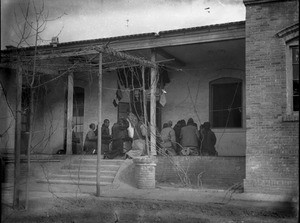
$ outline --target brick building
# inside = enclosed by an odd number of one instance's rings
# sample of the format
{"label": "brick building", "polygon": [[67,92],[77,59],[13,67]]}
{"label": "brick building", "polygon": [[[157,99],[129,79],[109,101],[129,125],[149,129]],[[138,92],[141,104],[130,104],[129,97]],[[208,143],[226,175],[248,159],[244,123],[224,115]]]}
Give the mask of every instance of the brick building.
{"label": "brick building", "polygon": [[[181,119],[193,118],[198,125],[209,120],[217,137],[216,148],[220,157],[193,157],[189,159],[177,157],[175,161],[187,165],[191,164],[190,175],[195,180],[201,172],[206,171],[204,179],[212,185],[218,185],[223,182],[227,187],[243,180],[245,192],[280,194],[293,192],[298,188],[299,128],[299,95],[298,40],[299,36],[298,13],[298,1],[252,0],[244,0],[246,8],[246,21],[128,36],[63,43],[39,47],[39,53],[42,58],[37,70],[42,74],[45,87],[41,88],[38,95],[36,108],[33,143],[33,154],[53,154],[70,145],[70,119],[75,123],[75,130],[82,143],[90,123],[97,123],[99,103],[98,92],[98,60],[97,53],[92,46],[96,47],[111,42],[110,47],[157,63],[162,68],[159,72],[161,77],[155,93],[156,118],[155,122],[158,129],[166,122],[170,120],[174,123]],[[103,119],[108,118],[113,124],[124,114],[135,98],[142,98],[140,86],[136,86],[132,78],[132,86],[121,76],[125,69],[122,61],[111,61],[109,57],[105,57],[103,63],[102,107],[101,112]],[[0,148],[2,153],[13,153],[15,146],[16,89],[17,66],[11,67],[11,56],[14,52],[13,48],[2,51],[0,75],[1,85],[0,134],[1,132]],[[163,181],[173,181],[177,176],[173,169],[163,160],[158,160],[157,177]],[[22,128],[22,152],[25,153],[28,139],[28,115],[23,108]],[[122,93],[118,106],[113,104],[118,87]],[[161,103],[162,89],[166,90],[166,103]],[[24,98],[31,92],[24,86],[22,92]],[[146,79],[151,77],[151,72],[146,71]],[[151,89],[149,84],[146,89],[147,97]],[[29,101],[23,100],[24,109]],[[151,105],[150,98],[146,97],[147,103]],[[64,72],[72,67],[71,72]]]}
{"label": "brick building", "polygon": [[299,64],[299,50],[298,46],[299,32],[299,25],[298,21],[299,13],[299,1],[259,1],[245,0],[246,12],[246,123],[247,127],[246,140],[246,177],[244,186],[246,192],[260,192],[281,194],[298,188],[299,137]]}

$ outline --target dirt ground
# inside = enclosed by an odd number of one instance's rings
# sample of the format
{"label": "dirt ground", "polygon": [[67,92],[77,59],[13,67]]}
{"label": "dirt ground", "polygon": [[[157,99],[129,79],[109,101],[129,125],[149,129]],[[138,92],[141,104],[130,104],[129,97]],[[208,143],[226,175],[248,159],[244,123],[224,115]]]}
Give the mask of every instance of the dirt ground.
{"label": "dirt ground", "polygon": [[285,204],[276,207],[264,208],[239,206],[228,203],[197,203],[178,201],[164,201],[135,199],[94,197],[93,195],[85,196],[61,197],[57,196],[32,199],[29,204],[29,211],[18,211],[6,206],[2,207],[5,215],[1,222],[8,222],[6,223],[19,222],[29,223],[34,222],[66,222],[70,223],[89,222],[111,222],[115,223],[128,222],[132,223],[135,222],[145,223],[158,222],[182,223],[199,222],[207,223],[212,222],[224,222],[231,223],[238,222],[242,223],[275,222],[288,222],[286,223],[298,222],[293,212],[291,207]]}

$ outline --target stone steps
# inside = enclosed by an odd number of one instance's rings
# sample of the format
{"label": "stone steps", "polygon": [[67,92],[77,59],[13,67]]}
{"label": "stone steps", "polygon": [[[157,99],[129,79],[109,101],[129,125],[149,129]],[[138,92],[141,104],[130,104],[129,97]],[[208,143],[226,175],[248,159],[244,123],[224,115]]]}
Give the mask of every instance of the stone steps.
{"label": "stone steps", "polygon": [[[73,164],[66,165],[62,167],[62,170],[79,170],[77,171],[86,170],[96,170],[97,166],[98,165],[88,164],[75,164],[71,163]],[[113,171],[117,171],[119,169],[120,165],[116,165],[112,164],[113,165],[107,164],[103,165],[100,165],[101,170]]]}
{"label": "stone steps", "polygon": [[[37,180],[38,183],[58,184],[73,185],[96,185],[97,163],[97,156],[90,157],[92,156],[88,156],[86,157],[80,157],[79,159],[75,159],[66,164],[63,165],[58,172],[50,174],[47,178]],[[124,160],[101,160],[100,165],[100,185],[108,185],[112,184],[117,173],[120,167]]]}

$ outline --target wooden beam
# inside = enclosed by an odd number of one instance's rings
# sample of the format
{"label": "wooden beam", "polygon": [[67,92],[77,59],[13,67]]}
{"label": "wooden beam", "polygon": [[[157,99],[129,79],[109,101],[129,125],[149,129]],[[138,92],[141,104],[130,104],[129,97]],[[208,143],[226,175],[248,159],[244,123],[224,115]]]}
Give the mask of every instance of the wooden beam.
{"label": "wooden beam", "polygon": [[[57,67],[53,66],[52,65],[50,69],[50,66],[46,67],[36,66],[36,72],[38,73],[42,73],[50,75],[58,75],[58,72]],[[0,69],[1,68],[16,69],[14,68],[18,65],[15,63],[1,63],[0,65]],[[25,65],[27,64],[22,64],[22,69],[32,72],[33,70],[33,66]]]}
{"label": "wooden beam", "polygon": [[103,75],[102,66],[102,62],[103,58],[102,57],[102,53],[99,53],[99,64],[98,83],[98,131],[97,150],[97,176],[96,181],[97,179],[96,186],[96,196],[99,197],[100,197],[100,182],[101,184],[100,177],[100,173],[101,161],[100,163],[101,157],[101,148],[102,142],[101,135],[102,135],[101,131],[102,113],[102,83]]}
{"label": "wooden beam", "polygon": [[143,104],[144,122],[147,130],[147,134],[145,138],[146,138],[146,150],[149,157],[150,155],[149,143],[148,132],[148,128],[147,111],[147,102],[146,98],[145,81],[145,67],[142,67],[142,78],[143,94]]}
{"label": "wooden beam", "polygon": [[72,72],[69,72],[68,75],[68,86],[67,93],[68,97],[67,102],[67,128],[66,147],[66,154],[72,154],[72,131],[73,113],[73,102],[74,84],[74,77]]}
{"label": "wooden beam", "polygon": [[174,59],[174,63],[175,63],[179,66],[186,66],[185,62],[184,62],[181,60],[177,58],[171,54],[167,52],[161,48],[157,48],[155,49],[157,53],[158,54],[159,54],[166,59]]}
{"label": "wooden beam", "polygon": [[15,140],[14,161],[14,184],[13,203],[13,207],[18,209],[20,206],[20,161],[21,141],[21,112],[22,106],[21,108],[22,98],[22,69],[20,65],[17,67],[16,78],[16,110],[15,131]]}
{"label": "wooden beam", "polygon": [[130,55],[126,53],[117,51],[112,48],[105,45],[104,46],[98,47],[94,47],[94,49],[100,52],[109,54],[110,55],[114,56],[120,59],[125,59],[123,60],[129,61],[131,62],[140,64],[142,66],[151,67],[156,68],[157,67],[156,63],[151,61],[145,60],[145,59]]}
{"label": "wooden beam", "polygon": [[44,55],[39,55],[36,57],[40,60],[44,60],[63,57],[72,57],[82,55],[94,54],[99,53],[107,54],[115,57],[119,59],[129,61],[133,63],[137,63],[142,66],[155,68],[157,65],[154,63],[145,59],[130,55],[126,53],[115,50],[113,48],[109,47],[106,45],[94,45],[96,46],[91,46],[83,47],[79,49],[75,50],[76,49],[70,50],[69,51],[71,52],[60,52],[62,53],[56,52],[52,52],[48,54]]}
{"label": "wooden beam", "polygon": [[[157,155],[156,150],[156,97],[155,92],[156,94],[157,76],[157,69],[155,68],[151,68],[151,76],[150,103],[150,131],[151,133],[150,138],[151,152],[150,150],[151,155]],[[155,50],[151,50],[151,62],[154,63],[155,63],[156,59],[156,54]]]}

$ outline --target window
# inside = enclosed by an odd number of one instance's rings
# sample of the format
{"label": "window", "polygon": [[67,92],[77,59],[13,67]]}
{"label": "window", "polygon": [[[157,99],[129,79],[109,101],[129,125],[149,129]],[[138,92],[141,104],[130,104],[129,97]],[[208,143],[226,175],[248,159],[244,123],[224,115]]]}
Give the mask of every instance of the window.
{"label": "window", "polygon": [[74,132],[77,133],[79,134],[77,135],[83,134],[83,130],[84,114],[84,88],[78,87],[74,87],[73,104],[73,122],[75,126],[74,127]]}
{"label": "window", "polygon": [[292,64],[293,82],[293,111],[299,111],[299,47],[297,46],[298,47],[293,47],[291,48],[292,54]]}
{"label": "window", "polygon": [[210,83],[210,121],[213,128],[242,128],[242,80],[235,78],[220,78]]}
{"label": "window", "polygon": [[286,46],[286,52],[285,50],[286,60],[286,100],[287,98],[286,105],[286,111],[283,115],[283,121],[299,121],[299,24],[298,22],[285,28],[277,33],[276,36],[284,42]]}

